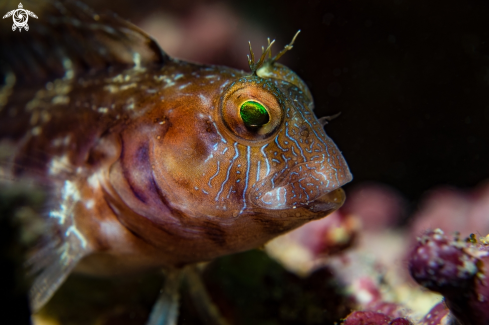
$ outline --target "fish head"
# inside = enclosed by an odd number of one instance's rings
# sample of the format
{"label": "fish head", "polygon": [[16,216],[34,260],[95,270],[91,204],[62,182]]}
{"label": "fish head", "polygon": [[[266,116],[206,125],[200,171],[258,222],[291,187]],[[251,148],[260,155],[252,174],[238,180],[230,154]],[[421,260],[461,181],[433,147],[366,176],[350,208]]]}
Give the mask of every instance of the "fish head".
{"label": "fish head", "polygon": [[[169,202],[188,215],[205,215],[209,217],[228,218],[249,215],[296,217],[300,215],[308,220],[320,218],[337,209],[343,204],[345,197],[340,187],[352,179],[347,163],[336,145],[326,134],[322,125],[314,115],[312,98],[306,84],[284,65],[269,67],[266,75],[261,69],[257,74],[233,73],[222,70],[219,82],[210,83],[211,78],[201,75],[202,83],[194,81],[192,86],[188,86],[191,96],[174,95],[173,108],[166,116],[168,128],[164,136],[152,146],[152,164],[156,182],[162,189]],[[176,100],[182,104],[186,97],[185,108],[174,109]]]}
{"label": "fish head", "polygon": [[[225,133],[236,142],[250,146],[249,167],[247,175],[248,191],[243,197],[243,201],[248,200],[247,207],[273,211],[279,210],[286,214],[297,215],[297,208],[307,209],[319,214],[334,211],[344,203],[344,194],[340,187],[353,179],[347,164],[336,145],[326,134],[321,123],[317,119],[312,111],[313,105],[312,97],[306,85],[296,74],[283,65],[279,65],[276,69],[269,68],[267,75],[258,71],[257,75],[244,77],[229,87],[222,99],[219,112],[221,124],[225,126]],[[245,109],[248,103],[259,103],[259,108],[265,108],[263,125],[253,125],[248,122]]]}
{"label": "fish head", "polygon": [[[187,239],[178,245],[190,245],[186,248],[178,247],[179,256],[187,262],[206,259],[259,246],[277,235],[298,227],[311,220],[322,218],[339,208],[344,203],[345,195],[341,187],[352,179],[347,163],[336,145],[326,134],[321,123],[314,114],[312,97],[305,83],[288,68],[275,62],[268,62],[249,73],[225,67],[207,66],[172,61],[162,70],[146,76],[145,92],[134,100],[138,115],[121,131],[121,158],[111,167],[110,176],[111,185],[130,211],[145,218],[125,218],[125,223],[140,236],[159,243],[161,247],[175,244],[163,241],[164,233]],[[151,235],[154,225],[165,231]],[[148,220],[152,221],[146,227],[142,224]]]}

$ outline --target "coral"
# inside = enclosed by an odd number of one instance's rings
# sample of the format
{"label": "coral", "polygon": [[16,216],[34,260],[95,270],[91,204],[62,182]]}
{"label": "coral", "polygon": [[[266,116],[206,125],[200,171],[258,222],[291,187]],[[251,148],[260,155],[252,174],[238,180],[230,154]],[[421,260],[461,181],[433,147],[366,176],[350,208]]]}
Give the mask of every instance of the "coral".
{"label": "coral", "polygon": [[312,252],[315,257],[335,255],[336,254],[343,251],[352,246],[359,228],[357,220],[350,215],[338,211],[331,216],[315,221],[309,223],[292,233],[292,238],[296,238],[298,242]]}
{"label": "coral", "polygon": [[412,218],[412,233],[415,237],[429,229],[441,228],[445,233],[451,233],[458,232],[463,237],[467,237],[470,233],[476,232],[481,235],[485,235],[489,233],[489,193],[489,182],[469,191],[463,191],[445,187],[436,189],[429,192],[422,200],[421,206],[419,210]]}
{"label": "coral", "polygon": [[393,319],[385,314],[376,312],[368,311],[355,311],[348,316],[345,320],[344,325],[413,325],[410,321],[404,318],[399,318]]}
{"label": "coral", "polygon": [[439,228],[428,233],[419,239],[419,244],[415,249],[410,260],[409,269],[414,279],[423,286],[431,290],[447,295],[457,294],[462,290],[470,288],[478,271],[476,258],[466,253],[464,249],[466,244],[457,240],[449,240]]}
{"label": "coral", "polygon": [[310,222],[292,232],[279,237],[267,244],[266,249],[268,254],[273,258],[277,260],[289,270],[300,275],[308,275],[315,267],[317,261],[326,257],[340,254],[355,244],[360,228],[359,219],[352,215],[343,213],[342,211],[337,211],[325,218]]}
{"label": "coral", "polygon": [[461,325],[480,325],[489,323],[489,310],[487,306],[489,299],[489,288],[487,281],[489,274],[486,266],[489,261],[489,252],[488,247],[477,242],[473,235],[470,240],[463,241],[456,237],[449,239],[442,230],[438,229],[427,233],[419,239],[418,244],[411,254],[409,265],[409,269],[414,279],[426,288],[443,294],[446,305]]}
{"label": "coral", "polygon": [[440,302],[431,309],[420,322],[419,325],[446,325],[450,324],[450,319],[452,318],[449,311],[444,302]]}

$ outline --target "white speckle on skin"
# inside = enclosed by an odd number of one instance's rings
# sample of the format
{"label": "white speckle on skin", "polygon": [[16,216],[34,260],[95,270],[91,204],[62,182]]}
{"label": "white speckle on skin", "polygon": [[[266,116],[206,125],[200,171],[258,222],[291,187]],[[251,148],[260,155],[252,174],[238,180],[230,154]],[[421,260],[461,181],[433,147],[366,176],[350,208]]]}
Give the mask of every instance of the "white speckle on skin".
{"label": "white speckle on skin", "polygon": [[117,239],[125,235],[123,229],[119,223],[115,221],[109,219],[100,223],[100,230],[103,235],[104,238],[113,238]]}
{"label": "white speckle on skin", "polygon": [[175,85],[174,79],[171,78],[165,75],[161,75],[159,76],[154,76],[154,79],[159,82],[164,82],[167,84],[163,87],[165,88],[170,87]]}
{"label": "white speckle on skin", "polygon": [[115,93],[119,91],[119,87],[114,85],[106,85],[105,87],[104,85],[104,90],[105,90],[111,93]]}
{"label": "white speckle on skin", "polygon": [[137,52],[136,51],[133,55],[134,69],[137,70],[142,70],[141,65],[141,58],[139,53]]}
{"label": "white speckle on skin", "polygon": [[68,180],[66,180],[65,183],[62,193],[63,199],[66,200],[69,198],[72,198],[75,202],[80,200],[80,196],[79,191],[75,184],[72,182]]}
{"label": "white speckle on skin", "polygon": [[39,108],[49,109],[51,105],[65,104],[69,103],[70,99],[68,95],[72,89],[72,84],[73,78],[69,78],[71,74],[70,73],[61,79],[57,79],[53,81],[46,84],[46,89],[43,88],[37,91],[34,97],[25,105],[26,111],[32,111],[36,108],[41,107]]}
{"label": "white speckle on skin", "polygon": [[124,85],[120,87],[120,90],[123,91],[128,89],[137,87],[137,83],[133,83],[125,85]]}
{"label": "white speckle on skin", "polygon": [[111,84],[104,86],[104,90],[105,90],[111,93],[116,93],[120,91],[124,91],[129,89],[137,87],[137,83],[130,83],[132,84],[128,84],[120,86],[112,84]]}
{"label": "white speckle on skin", "polygon": [[54,105],[69,104],[70,100],[71,99],[67,96],[61,95],[57,96],[55,96],[51,101],[52,104]]}
{"label": "white speckle on skin", "polygon": [[80,200],[80,194],[78,189],[74,183],[68,180],[66,180],[63,187],[61,191],[60,205],[58,210],[53,210],[49,212],[49,216],[53,218],[57,218],[59,224],[65,224],[66,218],[71,216],[72,209],[74,204]]}
{"label": "white speckle on skin", "polygon": [[87,180],[88,185],[94,189],[98,189],[100,186],[97,175],[96,174],[92,174]]}
{"label": "white speckle on skin", "polygon": [[210,101],[209,98],[202,94],[200,94],[198,95],[201,100],[202,104],[203,105],[208,106],[210,105]]}
{"label": "white speckle on skin", "polygon": [[88,209],[93,209],[94,205],[95,205],[95,201],[92,199],[88,200],[85,203],[85,207]]}
{"label": "white speckle on skin", "polygon": [[49,175],[57,175],[63,172],[69,171],[70,161],[69,163],[69,158],[67,154],[64,155],[59,157],[54,157],[51,161],[49,165]]}
{"label": "white speckle on skin", "polygon": [[112,82],[117,83],[122,83],[124,80],[124,76],[121,74],[118,75],[113,78],[112,77]]}
{"label": "white speckle on skin", "polygon": [[75,235],[79,240],[82,247],[85,248],[86,248],[87,243],[85,238],[84,237],[73,224],[72,226],[68,227],[68,228],[65,233],[65,234],[67,237],[71,234]]}
{"label": "white speckle on skin", "polygon": [[223,89],[231,82],[229,80],[225,80],[227,81],[223,82],[221,86],[220,85],[221,89]]}

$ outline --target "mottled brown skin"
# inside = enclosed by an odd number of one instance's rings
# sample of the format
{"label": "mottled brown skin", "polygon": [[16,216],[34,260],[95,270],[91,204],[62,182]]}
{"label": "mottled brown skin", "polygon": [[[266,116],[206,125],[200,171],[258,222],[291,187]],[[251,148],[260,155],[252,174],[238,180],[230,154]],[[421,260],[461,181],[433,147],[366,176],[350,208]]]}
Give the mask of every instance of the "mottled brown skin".
{"label": "mottled brown skin", "polygon": [[[340,187],[352,179],[345,160],[314,115],[312,97],[305,84],[288,68],[269,60],[253,74],[229,68],[192,64],[169,58],[143,33],[129,25],[141,35],[131,55],[126,55],[100,35],[97,45],[112,54],[102,59],[113,63],[112,67],[87,71],[83,68],[97,51],[90,52],[81,59],[73,53],[71,45],[61,42],[63,69],[54,61],[47,63],[54,77],[34,81],[16,74],[16,60],[2,67],[5,82],[0,95],[7,99],[0,109],[0,138],[17,148],[3,171],[12,177],[25,177],[49,183],[52,195],[51,207],[47,214],[57,241],[56,246],[38,253],[32,264],[42,270],[32,292],[33,309],[41,307],[73,269],[97,275],[119,274],[163,267],[178,267],[261,246],[269,240],[312,220],[324,217],[344,204],[344,194]],[[246,128],[239,114],[240,103],[250,99],[259,101],[267,107],[271,122],[259,128]],[[118,31],[129,27],[119,20],[95,15],[90,12],[72,8],[73,2],[61,2],[74,15],[97,32],[107,25]],[[46,7],[30,8],[55,16],[60,14]],[[71,24],[70,20],[58,24]]]}

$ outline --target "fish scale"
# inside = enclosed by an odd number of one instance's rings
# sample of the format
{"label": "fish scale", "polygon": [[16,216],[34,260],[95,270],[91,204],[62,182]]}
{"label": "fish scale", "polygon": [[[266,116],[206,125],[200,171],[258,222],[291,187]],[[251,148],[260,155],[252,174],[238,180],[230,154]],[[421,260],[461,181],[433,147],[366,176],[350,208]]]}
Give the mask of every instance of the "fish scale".
{"label": "fish scale", "polygon": [[[250,61],[251,73],[230,68],[190,63],[168,57],[145,32],[113,15],[96,13],[78,1],[25,1],[25,4],[41,17],[27,33],[0,36],[6,40],[0,52],[0,71],[4,81],[0,89],[0,144],[9,143],[13,152],[2,166],[2,174],[11,179],[26,178],[49,188],[49,208],[44,217],[48,226],[44,240],[45,246],[37,249],[29,263],[37,275],[30,294],[32,311],[42,307],[72,271],[98,275],[106,275],[146,271],[157,268],[172,269],[261,246],[274,237],[329,214],[341,206],[345,198],[341,186],[353,179],[347,163],[314,114],[312,97],[306,85],[294,72],[275,61],[293,46],[290,44],[273,59],[270,45],[257,63]],[[257,119],[243,118],[240,107],[251,102],[247,109],[261,108]],[[260,125],[250,125],[248,121],[259,121]]]}

